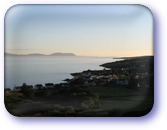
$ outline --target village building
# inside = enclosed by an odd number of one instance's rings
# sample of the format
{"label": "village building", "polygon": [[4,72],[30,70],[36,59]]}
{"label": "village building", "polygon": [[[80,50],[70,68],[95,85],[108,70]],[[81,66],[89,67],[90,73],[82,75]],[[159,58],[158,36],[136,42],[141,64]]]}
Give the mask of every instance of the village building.
{"label": "village building", "polygon": [[96,86],[96,83],[91,81],[85,81],[83,86]]}

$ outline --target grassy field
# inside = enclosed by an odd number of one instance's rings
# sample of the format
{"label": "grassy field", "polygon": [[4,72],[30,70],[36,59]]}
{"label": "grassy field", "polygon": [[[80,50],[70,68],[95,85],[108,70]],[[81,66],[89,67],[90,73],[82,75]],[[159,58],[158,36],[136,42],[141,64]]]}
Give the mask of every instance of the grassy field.
{"label": "grassy field", "polygon": [[146,114],[151,110],[153,103],[153,89],[145,88],[141,89],[130,89],[123,87],[109,87],[97,86],[95,87],[91,87],[74,89],[72,88],[67,89],[63,89],[63,91],[53,90],[47,89],[49,90],[38,90],[38,95],[40,91],[41,92],[45,92],[45,97],[44,95],[38,96],[37,95],[29,98],[24,95],[23,93],[19,92],[10,92],[5,94],[5,104],[10,113],[17,116],[66,116],[97,117],[115,117],[122,116],[120,117],[128,116],[126,117],[137,116],[142,116]]}
{"label": "grassy field", "polygon": [[[153,104],[153,90],[147,89],[130,89],[123,87],[88,87],[90,88],[86,88],[93,93],[96,93],[100,95],[100,108],[96,110],[99,111],[103,111],[107,112],[112,111],[115,115],[116,112],[118,116],[123,114],[130,113],[137,114],[137,112],[140,113],[146,113],[144,115],[148,113],[151,109]],[[140,115],[142,116],[142,114]],[[115,113],[114,112],[115,110]]]}

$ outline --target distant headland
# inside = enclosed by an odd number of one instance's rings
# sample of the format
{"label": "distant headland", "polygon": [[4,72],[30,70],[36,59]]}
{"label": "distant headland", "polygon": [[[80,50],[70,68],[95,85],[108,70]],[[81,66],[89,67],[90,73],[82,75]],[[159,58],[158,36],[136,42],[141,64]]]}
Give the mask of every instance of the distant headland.
{"label": "distant headland", "polygon": [[49,54],[49,55],[37,53],[25,54],[18,54],[6,53],[5,51],[5,56],[77,56],[75,54],[71,53],[60,53],[60,52]]}

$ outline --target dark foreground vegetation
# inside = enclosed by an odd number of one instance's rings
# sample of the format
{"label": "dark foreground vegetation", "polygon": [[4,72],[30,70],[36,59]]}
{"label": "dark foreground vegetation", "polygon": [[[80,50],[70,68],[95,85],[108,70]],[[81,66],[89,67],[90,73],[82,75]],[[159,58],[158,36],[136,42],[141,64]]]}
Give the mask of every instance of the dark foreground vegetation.
{"label": "dark foreground vegetation", "polygon": [[[23,84],[18,91],[10,91],[10,89],[6,89],[5,94],[5,105],[8,111],[13,115],[23,117],[128,117],[134,117],[143,116],[150,112],[152,108],[153,104],[154,92],[153,88],[154,84],[153,73],[153,57],[143,57],[145,58],[134,59],[111,63],[102,65],[107,67],[105,68],[110,68],[110,70],[96,71],[92,71],[88,70],[81,73],[76,73],[72,75],[76,78],[66,80],[69,82],[64,86],[58,85],[54,85],[54,87],[49,88],[43,87],[39,85],[38,89],[32,89],[32,86]],[[140,65],[140,69],[135,67]]]}
{"label": "dark foreground vegetation", "polygon": [[[91,116],[95,117],[100,116],[104,117],[105,116],[142,116],[146,114],[151,110],[153,103],[153,90],[149,88],[130,89],[122,87],[100,87],[86,87],[82,88],[76,87],[72,88],[44,89],[39,90],[35,90],[29,89],[25,87],[19,92],[13,92],[15,91],[5,93],[5,104],[7,109],[12,115],[19,116],[46,116],[52,116],[56,117],[63,116],[63,117],[70,116],[84,116],[88,117]],[[26,90],[28,93],[27,95]]]}

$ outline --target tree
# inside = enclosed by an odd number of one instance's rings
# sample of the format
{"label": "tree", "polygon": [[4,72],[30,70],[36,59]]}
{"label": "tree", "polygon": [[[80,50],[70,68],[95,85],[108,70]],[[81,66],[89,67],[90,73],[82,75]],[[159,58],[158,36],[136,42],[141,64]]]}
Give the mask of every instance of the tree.
{"label": "tree", "polygon": [[21,91],[19,91],[25,95],[25,96],[29,98],[34,96],[34,92],[31,85],[28,85],[25,83],[24,82],[21,88]]}

